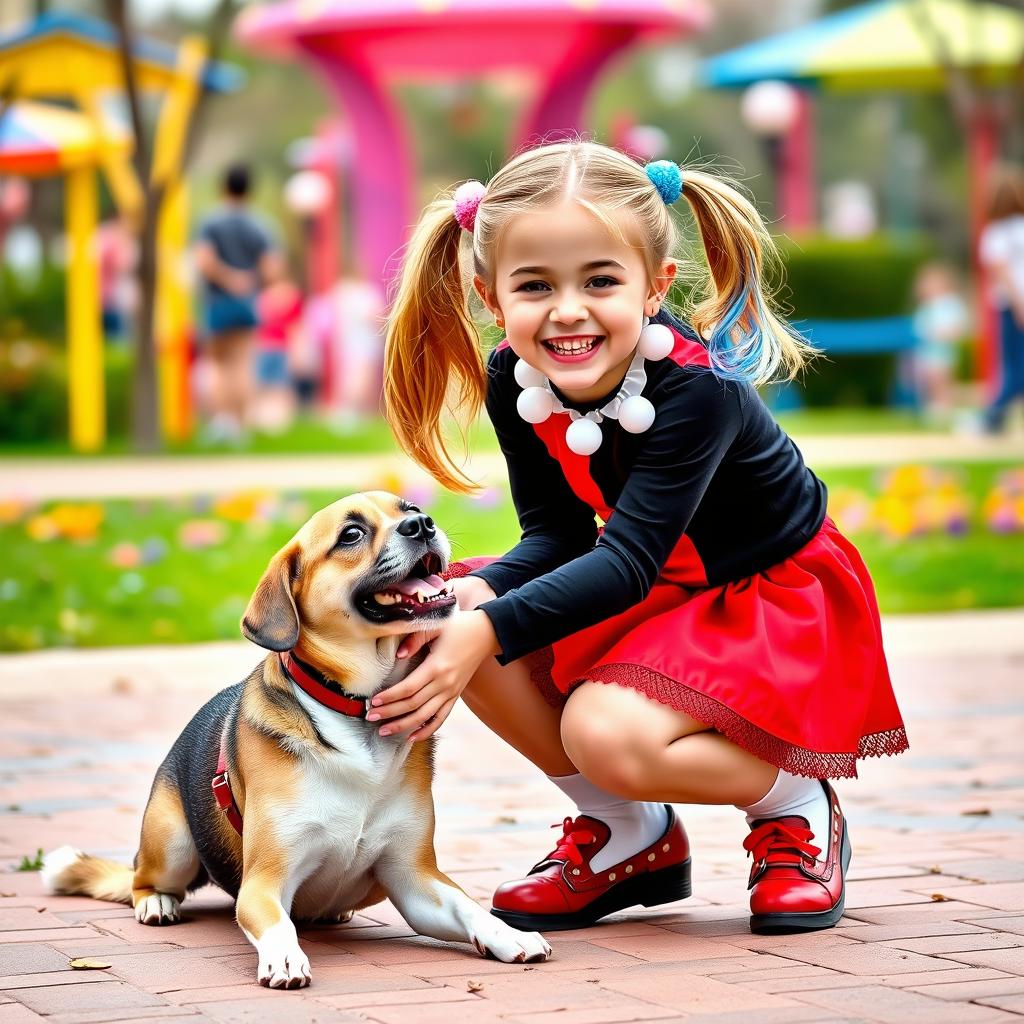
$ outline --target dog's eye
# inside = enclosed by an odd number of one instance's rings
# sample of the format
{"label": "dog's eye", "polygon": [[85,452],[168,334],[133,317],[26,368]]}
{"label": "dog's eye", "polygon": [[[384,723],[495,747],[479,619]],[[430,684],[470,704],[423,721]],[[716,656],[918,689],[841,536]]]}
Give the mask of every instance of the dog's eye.
{"label": "dog's eye", "polygon": [[365,529],[359,526],[351,525],[341,531],[336,542],[335,547],[351,546],[360,542],[365,535]]}
{"label": "dog's eye", "polygon": [[407,512],[418,513],[422,513],[422,509],[414,504],[409,503],[405,503],[403,507],[403,511]]}

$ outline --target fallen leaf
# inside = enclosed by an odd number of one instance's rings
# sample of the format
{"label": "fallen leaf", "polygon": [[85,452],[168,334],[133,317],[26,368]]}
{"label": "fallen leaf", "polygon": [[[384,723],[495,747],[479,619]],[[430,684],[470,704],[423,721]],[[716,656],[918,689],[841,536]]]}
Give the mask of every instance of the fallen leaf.
{"label": "fallen leaf", "polygon": [[482,983],[472,980],[467,980],[467,991],[471,993],[476,993],[482,991],[483,987],[484,987]]}
{"label": "fallen leaf", "polygon": [[966,810],[961,812],[961,816],[990,816],[992,813],[991,809],[987,808],[979,808]]}
{"label": "fallen leaf", "polygon": [[496,824],[517,824],[517,820],[515,817],[508,815],[499,815],[496,819]]}
{"label": "fallen leaf", "polygon": [[932,901],[937,902],[942,902],[951,901],[952,898],[940,893],[933,893],[930,897]]}
{"label": "fallen leaf", "polygon": [[934,865],[928,868],[929,873],[934,874],[942,874],[942,867],[938,865]]}
{"label": "fallen leaf", "polygon": [[78,958],[70,961],[70,968],[77,970],[103,970],[111,967],[111,964],[102,961],[86,958]]}
{"label": "fallen leaf", "polygon": [[15,892],[0,891],[0,897],[13,897],[17,895]]}

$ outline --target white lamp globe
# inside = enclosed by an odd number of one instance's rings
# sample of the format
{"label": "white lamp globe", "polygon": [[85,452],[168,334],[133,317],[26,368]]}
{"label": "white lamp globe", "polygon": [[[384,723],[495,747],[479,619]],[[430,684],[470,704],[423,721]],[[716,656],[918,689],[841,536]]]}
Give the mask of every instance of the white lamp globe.
{"label": "white lamp globe", "polygon": [[666,326],[662,324],[651,323],[642,329],[638,344],[638,350],[643,357],[653,361],[665,358],[672,352],[675,340],[671,330]]}
{"label": "white lamp globe", "polygon": [[641,395],[636,395],[627,398],[622,402],[619,409],[618,420],[623,429],[631,433],[637,434],[645,432],[653,424],[655,417],[655,408],[649,400]]}
{"label": "white lamp globe", "polygon": [[541,387],[545,384],[546,378],[542,373],[531,366],[520,358],[516,363],[514,369],[514,377],[516,381],[522,388]]}
{"label": "white lamp globe", "polygon": [[587,457],[597,451],[602,442],[602,433],[599,425],[591,419],[581,418],[572,422],[566,432],[566,442],[568,446],[574,453]]}
{"label": "white lamp globe", "polygon": [[517,411],[521,418],[527,422],[535,424],[546,421],[552,415],[554,396],[544,388],[532,386],[522,391],[517,400]]}
{"label": "white lamp globe", "polygon": [[284,199],[287,207],[299,217],[312,217],[321,212],[330,200],[332,186],[329,180],[319,172],[311,170],[305,170],[292,175],[284,185]]}
{"label": "white lamp globe", "polygon": [[765,138],[779,138],[786,135],[793,127],[799,115],[800,100],[797,90],[786,82],[775,80],[764,80],[749,87],[743,94],[741,101],[741,115],[743,120],[756,135]]}

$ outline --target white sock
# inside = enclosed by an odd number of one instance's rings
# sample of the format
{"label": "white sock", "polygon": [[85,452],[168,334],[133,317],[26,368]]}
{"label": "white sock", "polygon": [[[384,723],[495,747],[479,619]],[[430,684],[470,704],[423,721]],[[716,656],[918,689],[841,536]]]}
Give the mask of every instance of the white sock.
{"label": "white sock", "polygon": [[795,815],[805,819],[815,838],[827,843],[830,825],[830,806],[825,790],[819,780],[794,775],[780,770],[774,784],[765,796],[753,804],[740,808],[745,812],[748,825],[759,819],[771,819]]}
{"label": "white sock", "polygon": [[608,793],[594,785],[581,774],[547,777],[574,802],[579,812],[604,822],[611,832],[607,845],[593,856],[590,862],[591,871],[597,872],[628,858],[655,842],[664,832],[668,823],[668,813],[663,803],[626,800]]}

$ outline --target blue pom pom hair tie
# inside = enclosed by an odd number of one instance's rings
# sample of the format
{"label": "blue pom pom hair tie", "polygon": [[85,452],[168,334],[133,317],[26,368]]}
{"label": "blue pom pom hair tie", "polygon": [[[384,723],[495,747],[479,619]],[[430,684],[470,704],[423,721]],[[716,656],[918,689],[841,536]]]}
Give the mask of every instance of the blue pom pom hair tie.
{"label": "blue pom pom hair tie", "polygon": [[683,190],[683,177],[679,167],[675,162],[664,160],[660,160],[647,163],[644,167],[645,173],[657,190],[666,205],[672,205],[678,200]]}

